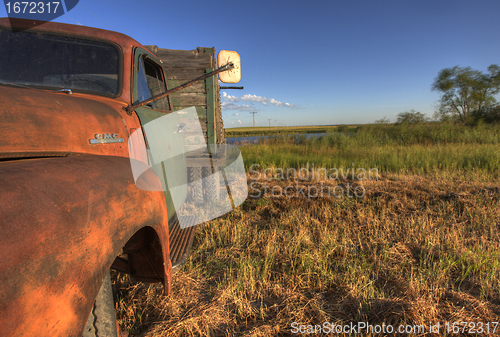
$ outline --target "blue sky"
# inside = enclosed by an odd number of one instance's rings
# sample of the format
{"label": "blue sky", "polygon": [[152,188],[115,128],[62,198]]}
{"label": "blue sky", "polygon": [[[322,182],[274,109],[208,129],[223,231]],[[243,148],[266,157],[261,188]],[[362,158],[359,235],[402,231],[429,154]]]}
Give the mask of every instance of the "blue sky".
{"label": "blue sky", "polygon": [[[300,1],[223,1],[81,0],[72,11],[54,21],[75,24],[79,24],[117,31],[129,35],[143,44],[152,44],[171,49],[193,49],[199,46],[238,51],[242,61],[242,79],[238,86],[244,86],[244,90],[226,90],[223,99],[223,114],[226,127],[252,126],[252,111],[256,111],[256,125],[269,126],[268,118],[287,125],[312,125],[368,123],[386,117],[394,121],[397,113],[414,109],[432,117],[439,95],[429,89],[439,70],[457,65],[470,67],[483,71],[491,64],[500,64],[500,45],[498,41],[500,4],[499,0],[453,1],[400,0]],[[0,8],[0,16],[6,16],[5,8]]]}

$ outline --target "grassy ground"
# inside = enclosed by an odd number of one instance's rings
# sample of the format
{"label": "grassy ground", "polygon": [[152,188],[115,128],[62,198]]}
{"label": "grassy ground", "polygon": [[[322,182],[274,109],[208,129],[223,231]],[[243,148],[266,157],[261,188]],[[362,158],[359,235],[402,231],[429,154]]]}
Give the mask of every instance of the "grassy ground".
{"label": "grassy ground", "polygon": [[[355,138],[327,138],[317,141],[276,141],[242,148],[246,165],[260,163],[260,170],[249,171],[248,180],[251,196],[236,211],[198,227],[192,254],[187,264],[174,276],[173,293],[165,298],[160,285],[131,284],[126,276],[114,274],[118,321],[134,336],[185,336],[213,335],[266,336],[289,335],[299,325],[345,324],[363,322],[373,325],[418,326],[420,336],[439,323],[439,335],[447,335],[446,321],[451,331],[454,322],[475,322],[476,333],[481,322],[484,335],[500,335],[500,326],[493,332],[500,315],[500,188],[498,146],[500,135],[497,128],[482,126],[473,129],[445,125],[434,128],[376,128],[360,130]],[[288,177],[279,173],[294,168],[312,167],[313,161],[317,167],[331,168],[326,175]],[[356,167],[355,174],[334,177],[332,168],[347,169]],[[378,168],[378,175],[360,176],[361,168]],[[472,325],[462,331],[463,325],[454,325],[461,335],[473,334]],[[364,331],[363,335],[381,335]]]}
{"label": "grassy ground", "polygon": [[360,128],[353,133],[333,134],[316,139],[305,140],[305,138],[285,137],[276,140],[271,139],[256,145],[241,147],[247,169],[251,169],[253,164],[255,169],[278,168],[293,168],[298,169],[303,167],[330,168],[344,171],[361,168],[367,169],[376,168],[381,172],[416,173],[429,173],[440,171],[457,173],[461,172],[466,175],[481,172],[496,178],[500,172],[500,127],[479,126],[475,128],[470,128],[459,125],[435,125],[434,124],[410,127],[406,126],[383,125]]}

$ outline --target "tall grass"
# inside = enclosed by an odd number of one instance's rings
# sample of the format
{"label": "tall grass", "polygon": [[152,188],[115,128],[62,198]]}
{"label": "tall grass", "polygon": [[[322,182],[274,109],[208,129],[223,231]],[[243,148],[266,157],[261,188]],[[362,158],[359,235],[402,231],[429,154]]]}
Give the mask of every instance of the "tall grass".
{"label": "tall grass", "polygon": [[368,125],[357,128],[357,144],[362,145],[376,144],[381,145],[391,145],[402,144],[406,145],[417,144],[423,144],[427,145],[434,144],[445,144],[454,143],[469,144],[473,143],[478,144],[498,144],[500,141],[500,125],[489,125],[481,123],[473,127],[464,124],[444,123],[429,123],[412,125],[404,123],[403,124],[385,125]]}
{"label": "tall grass", "polygon": [[497,176],[500,171],[500,126],[480,125],[473,127],[449,124],[429,124],[427,125],[375,125],[358,128],[355,133],[333,133],[323,137],[306,139],[302,137],[284,137],[266,140],[258,144],[240,147],[248,170],[253,166],[258,169],[273,168],[300,168],[310,166],[342,169],[353,168],[377,168],[380,172],[419,173],[426,173],[438,171],[447,171],[462,172],[469,171]]}

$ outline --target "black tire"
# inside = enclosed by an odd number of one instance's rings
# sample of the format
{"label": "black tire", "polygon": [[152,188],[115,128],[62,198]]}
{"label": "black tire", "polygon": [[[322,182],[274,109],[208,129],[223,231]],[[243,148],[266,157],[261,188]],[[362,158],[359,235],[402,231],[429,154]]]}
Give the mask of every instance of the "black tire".
{"label": "black tire", "polygon": [[218,201],[220,197],[220,188],[219,173],[213,174],[211,167],[203,167],[203,177],[204,197],[206,202]]}
{"label": "black tire", "polygon": [[202,176],[202,172],[201,167],[190,167],[192,168],[188,168],[188,178],[190,183],[191,189],[191,195],[190,193],[191,200],[197,204],[199,204],[203,202],[203,197]]}
{"label": "black tire", "polygon": [[115,311],[114,303],[111,285],[110,273],[108,272],[98,294],[91,312],[88,318],[82,337],[117,337],[117,331]]}

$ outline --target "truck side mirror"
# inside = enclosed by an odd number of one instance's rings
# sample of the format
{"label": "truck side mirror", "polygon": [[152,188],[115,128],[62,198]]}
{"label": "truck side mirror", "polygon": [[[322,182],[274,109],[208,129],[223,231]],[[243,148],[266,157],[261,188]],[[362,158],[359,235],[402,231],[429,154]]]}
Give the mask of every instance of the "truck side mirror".
{"label": "truck side mirror", "polygon": [[226,83],[238,83],[241,78],[241,70],[240,57],[238,53],[234,51],[222,50],[218,53],[218,66],[221,67],[229,63],[234,63],[234,68],[230,70],[219,73],[219,81]]}

